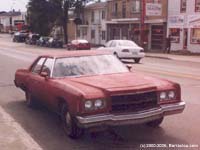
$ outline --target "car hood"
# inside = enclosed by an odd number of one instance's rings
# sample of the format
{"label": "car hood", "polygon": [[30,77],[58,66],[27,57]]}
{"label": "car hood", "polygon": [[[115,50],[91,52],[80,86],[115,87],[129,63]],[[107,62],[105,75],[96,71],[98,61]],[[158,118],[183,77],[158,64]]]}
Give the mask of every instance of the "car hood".
{"label": "car hood", "polygon": [[123,73],[119,74],[113,74],[105,75],[91,76],[83,77],[71,78],[67,78],[59,79],[59,82],[62,82],[62,84],[65,84],[76,89],[80,92],[85,96],[92,96],[96,97],[98,95],[102,95],[100,96],[107,95],[113,95],[118,94],[140,92],[158,90],[156,89],[160,86],[165,86],[170,83],[166,81],[159,79],[151,77],[144,76],[140,74],[134,73]]}

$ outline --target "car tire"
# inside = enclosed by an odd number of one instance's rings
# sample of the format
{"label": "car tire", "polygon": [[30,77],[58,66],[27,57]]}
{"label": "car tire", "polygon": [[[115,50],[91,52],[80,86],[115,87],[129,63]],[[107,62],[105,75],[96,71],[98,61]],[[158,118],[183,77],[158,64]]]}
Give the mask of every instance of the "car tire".
{"label": "car tire", "polygon": [[68,110],[68,108],[66,104],[63,104],[61,107],[61,115],[62,125],[65,132],[67,136],[68,136],[73,139],[77,139],[81,137],[83,133],[83,130],[77,126],[75,119],[70,113]]}
{"label": "car tire", "polygon": [[156,127],[160,127],[159,126],[163,121],[164,118],[162,116],[162,118],[155,120],[152,121],[147,123],[148,126],[156,128]]}
{"label": "car tire", "polygon": [[26,105],[31,108],[35,108],[37,105],[38,104],[36,100],[33,96],[29,91],[26,91],[25,95],[26,97]]}
{"label": "car tire", "polygon": [[142,58],[136,58],[134,59],[135,63],[139,63],[141,59]]}
{"label": "car tire", "polygon": [[117,52],[112,53],[115,55],[113,56],[115,56],[119,59],[120,59],[117,53]]}

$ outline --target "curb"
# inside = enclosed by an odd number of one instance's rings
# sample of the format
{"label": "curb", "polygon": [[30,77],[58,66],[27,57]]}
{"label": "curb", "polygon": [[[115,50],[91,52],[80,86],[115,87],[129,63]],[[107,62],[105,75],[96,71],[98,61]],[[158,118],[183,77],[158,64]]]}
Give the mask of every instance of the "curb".
{"label": "curb", "polygon": [[145,57],[155,58],[162,59],[173,60],[171,58],[167,57],[160,56],[156,56],[146,55]]}

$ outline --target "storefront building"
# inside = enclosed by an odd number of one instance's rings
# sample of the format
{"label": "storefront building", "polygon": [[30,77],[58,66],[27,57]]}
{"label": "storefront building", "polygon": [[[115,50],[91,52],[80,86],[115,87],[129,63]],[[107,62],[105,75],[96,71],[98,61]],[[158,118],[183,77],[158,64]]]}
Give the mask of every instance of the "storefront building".
{"label": "storefront building", "polygon": [[168,7],[168,31],[167,35],[171,35],[171,41],[172,45],[171,49],[174,50],[186,50],[197,53],[200,53],[200,4],[200,0],[169,0]]}
{"label": "storefront building", "polygon": [[[158,50],[162,51],[165,47],[165,42],[167,27],[167,0],[143,0],[145,1],[139,0],[109,0],[107,6],[107,15],[108,13],[107,20],[107,40],[118,39],[125,39],[132,40],[141,45],[141,26],[142,23],[141,18],[143,14],[141,13],[144,13],[144,26],[143,30],[144,34],[143,41],[145,43],[146,47],[145,49],[152,50]],[[145,4],[141,3],[144,2]]]}

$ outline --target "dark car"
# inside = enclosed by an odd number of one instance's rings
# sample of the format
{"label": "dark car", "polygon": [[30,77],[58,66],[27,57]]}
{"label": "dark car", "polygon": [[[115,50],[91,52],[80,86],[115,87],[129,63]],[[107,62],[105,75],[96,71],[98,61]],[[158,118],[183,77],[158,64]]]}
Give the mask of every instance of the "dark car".
{"label": "dark car", "polygon": [[73,40],[67,45],[67,49],[70,50],[90,50],[91,48],[91,44],[86,40],[82,40],[78,39],[80,40]]}
{"label": "dark car", "polygon": [[28,33],[24,31],[25,32],[22,31],[20,32],[18,32],[14,33],[13,38],[13,42],[25,42],[26,38],[28,37]]}
{"label": "dark car", "polygon": [[25,42],[26,44],[35,45],[38,39],[39,40],[40,39],[40,35],[38,34],[29,34],[29,36],[27,37]]}
{"label": "dark car", "polygon": [[48,41],[50,37],[40,37],[38,41],[37,39],[36,45],[41,46],[47,46]]}
{"label": "dark car", "polygon": [[51,39],[50,37],[47,43],[47,46],[53,48],[62,48],[63,46],[63,41],[59,39],[51,37]]}
{"label": "dark car", "polygon": [[84,129],[92,129],[99,130],[108,128],[106,127],[127,125],[144,124],[154,127],[158,127],[162,122],[165,116],[180,113],[185,109],[185,102],[181,100],[181,89],[179,84],[169,81],[154,77],[143,75],[129,69],[118,59],[111,53],[93,50],[95,51],[75,51],[59,53],[47,54],[38,57],[28,69],[21,69],[16,71],[14,84],[24,90],[26,97],[26,102],[29,107],[34,107],[35,105],[44,104],[51,110],[59,114],[66,134],[73,138],[78,138]]}

